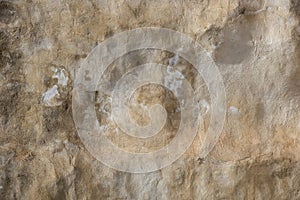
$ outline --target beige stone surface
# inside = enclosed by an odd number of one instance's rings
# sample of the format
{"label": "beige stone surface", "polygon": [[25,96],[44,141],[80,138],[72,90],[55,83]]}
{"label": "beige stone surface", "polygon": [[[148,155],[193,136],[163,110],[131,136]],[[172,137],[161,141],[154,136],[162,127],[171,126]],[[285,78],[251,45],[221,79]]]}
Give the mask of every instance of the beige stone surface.
{"label": "beige stone surface", "polygon": [[[181,199],[300,199],[300,23],[300,2],[296,0],[174,0],[151,1],[141,0],[90,0],[86,1],[72,0],[0,0],[0,199]],[[131,174],[110,169],[94,158],[86,149],[77,134],[72,115],[72,95],[73,83],[80,65],[95,46],[116,33],[140,27],[166,27],[188,35],[198,42],[211,54],[223,77],[227,98],[227,109],[226,123],[219,141],[207,157],[199,159],[199,147],[209,119],[209,114],[205,115],[204,122],[192,146],[173,164],[158,171],[146,174]],[[110,132],[107,136],[114,142],[127,150],[142,152],[159,148],[172,140],[180,118],[176,111],[178,104],[176,98],[160,87],[146,86],[137,91],[134,97],[134,101],[147,104],[160,103],[165,106],[169,114],[163,140],[158,136],[149,141],[135,140],[121,133],[117,134]],[[166,64],[174,55],[168,52],[151,50],[132,53],[122,60],[113,63],[107,80],[116,82],[124,72],[138,64],[154,61]],[[95,100],[98,119],[103,123],[111,123],[105,113],[111,111],[106,98]],[[203,83],[202,77],[197,76],[187,62],[180,60],[178,66],[194,85]],[[138,124],[147,124],[150,119],[143,113],[141,107],[133,107],[131,113]],[[209,106],[209,95],[204,87],[202,96],[207,101],[203,105]]]}

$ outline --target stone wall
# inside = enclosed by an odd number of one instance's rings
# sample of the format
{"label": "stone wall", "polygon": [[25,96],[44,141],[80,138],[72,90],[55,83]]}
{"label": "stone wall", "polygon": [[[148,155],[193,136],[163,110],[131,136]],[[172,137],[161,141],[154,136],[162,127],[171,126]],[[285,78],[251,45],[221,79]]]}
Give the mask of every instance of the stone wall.
{"label": "stone wall", "polygon": [[[135,0],[121,1],[97,0],[78,1],[72,0],[0,0],[0,7],[0,199],[261,199],[300,199],[300,114],[300,2],[296,0],[164,0],[158,1]],[[211,153],[204,158],[199,158],[199,148],[210,117],[209,113],[205,115],[199,133],[191,147],[173,164],[155,172],[140,174],[121,172],[107,167],[93,157],[87,150],[78,136],[73,120],[72,107],[72,90],[78,69],[92,49],[106,39],[118,33],[141,27],[160,27],[174,30],[186,34],[199,43],[211,55],[223,78],[226,92],[227,115],[221,136]],[[142,141],[134,141],[126,135],[109,133],[108,137],[114,142],[128,150],[141,152],[156,149],[171,141],[178,126],[179,115],[175,113],[178,105],[175,97],[157,85],[140,88],[135,97],[136,102],[149,104],[160,103],[164,105],[169,115],[164,131],[165,141],[155,137],[146,143]],[[125,58],[112,64],[107,80],[114,82],[129,68],[152,60],[165,64],[175,55],[167,51],[147,50],[131,53]],[[201,77],[197,76],[189,64],[180,59],[179,65],[186,66],[183,71],[189,81],[199,84],[204,83]],[[132,107],[132,114],[138,123],[146,125],[149,121],[149,116],[143,114],[138,107]],[[96,114],[101,123],[110,123],[104,111],[109,112],[109,107]],[[210,102],[205,86],[202,95],[204,108],[209,108]],[[103,99],[96,102],[95,110],[103,109]]]}

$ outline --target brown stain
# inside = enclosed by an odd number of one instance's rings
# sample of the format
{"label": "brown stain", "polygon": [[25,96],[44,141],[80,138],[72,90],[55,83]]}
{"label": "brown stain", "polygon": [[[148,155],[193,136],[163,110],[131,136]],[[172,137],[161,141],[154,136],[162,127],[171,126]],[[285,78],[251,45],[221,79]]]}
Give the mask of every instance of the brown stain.
{"label": "brown stain", "polygon": [[[19,49],[21,42],[20,38],[24,32],[23,27],[16,26],[3,29],[0,29],[0,75],[1,79],[0,94],[0,145],[9,141],[14,141],[21,144],[27,143],[29,139],[27,134],[22,134],[26,131],[22,128],[26,112],[31,106],[23,101],[29,93],[25,92],[25,79],[23,70],[21,62],[22,57],[23,57],[22,53]],[[13,4],[5,1],[1,1],[0,4],[0,23],[8,22],[4,17],[7,9],[11,9],[15,6]]]}

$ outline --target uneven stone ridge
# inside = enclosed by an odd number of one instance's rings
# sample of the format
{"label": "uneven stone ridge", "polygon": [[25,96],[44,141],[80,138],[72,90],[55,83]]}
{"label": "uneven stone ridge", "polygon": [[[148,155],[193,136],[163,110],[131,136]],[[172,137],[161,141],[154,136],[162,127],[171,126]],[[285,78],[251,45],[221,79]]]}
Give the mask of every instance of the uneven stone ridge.
{"label": "uneven stone ridge", "polygon": [[[185,200],[196,199],[300,199],[300,22],[300,0],[158,0],[89,0],[85,1],[65,0],[0,0],[0,199],[181,199]],[[102,78],[104,82],[114,84],[125,73],[136,66],[151,61],[167,65],[172,61],[177,70],[195,87],[203,85],[198,100],[203,118],[198,135],[191,147],[175,163],[158,171],[146,174],[133,174],[117,171],[102,164],[89,153],[78,136],[72,116],[72,91],[77,72],[82,62],[97,44],[118,33],[140,27],[159,27],[171,29],[186,34],[202,45],[212,57],[218,66],[225,85],[227,102],[227,113],[225,126],[217,144],[207,157],[199,159],[199,149],[210,119],[210,100],[208,91],[202,78],[188,62],[170,52],[150,49],[132,52],[113,62],[108,71]],[[95,109],[99,122],[109,130],[107,137],[118,146],[129,151],[146,152],[156,150],[171,142],[176,135],[180,119],[179,103],[174,95],[161,86],[145,85],[133,94],[130,114],[137,124],[144,125],[151,120],[144,110],[148,106],[158,103],[164,106],[168,114],[166,124],[161,133],[146,141],[133,138],[121,132],[110,119],[111,106],[110,96],[97,91],[95,101]],[[180,76],[173,72],[177,82],[169,87],[180,87]]]}

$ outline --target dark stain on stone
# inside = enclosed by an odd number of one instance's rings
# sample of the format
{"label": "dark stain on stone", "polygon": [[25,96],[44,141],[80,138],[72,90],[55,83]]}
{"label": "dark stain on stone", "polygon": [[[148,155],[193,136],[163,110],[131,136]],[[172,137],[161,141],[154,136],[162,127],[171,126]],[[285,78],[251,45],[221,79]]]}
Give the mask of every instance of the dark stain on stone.
{"label": "dark stain on stone", "polygon": [[6,1],[1,1],[0,4],[0,22],[7,24],[10,23],[16,19],[17,15],[17,10],[15,6],[10,2]]}
{"label": "dark stain on stone", "polygon": [[293,13],[297,16],[300,17],[300,1],[298,0],[291,0],[290,2],[291,8],[292,9],[290,9],[292,13]]}
{"label": "dark stain on stone", "polygon": [[295,69],[291,74],[288,81],[288,91],[291,96],[295,96],[300,97],[300,34],[299,30],[300,24],[300,1],[298,0],[291,0],[290,3],[290,11],[296,18],[298,20],[298,24],[297,24],[292,32],[292,37],[296,45],[294,56]]}
{"label": "dark stain on stone", "polygon": [[249,27],[251,27],[251,22],[248,21],[246,17],[232,24],[230,24],[223,29],[223,36],[222,41],[215,51],[214,53],[215,61],[220,64],[229,64],[233,65],[235,64],[239,64],[251,56],[251,53],[254,48],[252,48],[254,47],[248,43],[250,43],[252,39],[251,32],[249,31]]}

